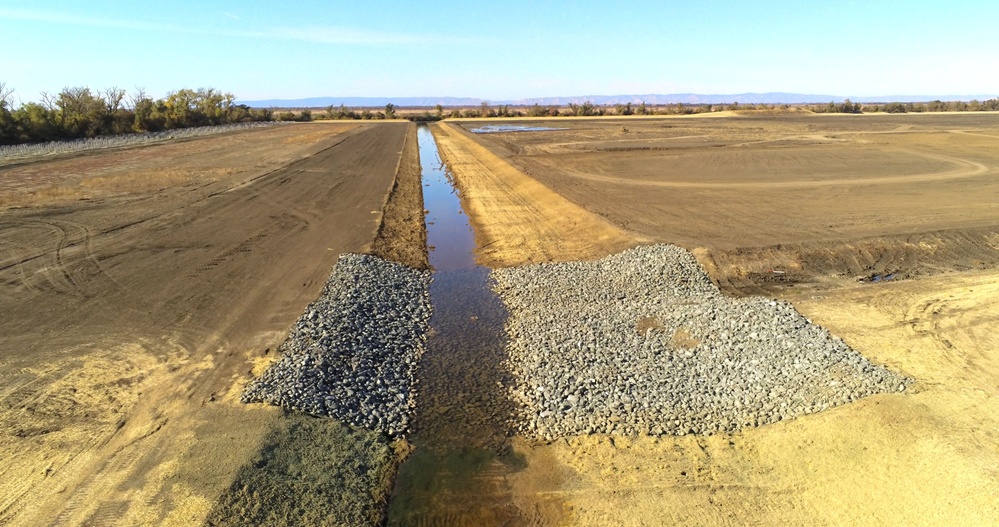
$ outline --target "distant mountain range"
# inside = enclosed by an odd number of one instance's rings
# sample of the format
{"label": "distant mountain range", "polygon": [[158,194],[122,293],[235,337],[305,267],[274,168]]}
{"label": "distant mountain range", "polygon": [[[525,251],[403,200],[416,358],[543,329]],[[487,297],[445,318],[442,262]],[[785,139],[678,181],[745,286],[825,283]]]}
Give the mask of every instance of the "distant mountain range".
{"label": "distant mountain range", "polygon": [[382,107],[390,103],[400,107],[433,107],[439,104],[446,107],[460,107],[477,106],[484,102],[494,105],[505,105],[520,106],[538,104],[543,106],[591,103],[596,105],[635,104],[645,103],[651,105],[677,104],[729,104],[736,102],[743,104],[801,104],[839,102],[849,99],[854,102],[911,102],[984,100],[999,97],[995,95],[902,95],[845,97],[836,95],[806,94],[772,92],[768,93],[710,94],[683,93],[679,94],[595,95],[531,98],[516,100],[490,100],[460,97],[318,97],[298,99],[275,99],[238,102],[256,108],[324,108],[329,106],[366,107]]}

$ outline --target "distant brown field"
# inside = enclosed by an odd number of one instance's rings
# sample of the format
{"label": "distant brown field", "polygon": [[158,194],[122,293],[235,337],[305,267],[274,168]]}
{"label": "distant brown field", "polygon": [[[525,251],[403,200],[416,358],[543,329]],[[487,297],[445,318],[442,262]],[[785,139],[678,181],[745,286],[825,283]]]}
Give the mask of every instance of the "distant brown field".
{"label": "distant brown field", "polygon": [[[995,250],[999,221],[999,116],[992,114],[855,115],[797,114],[641,119],[562,119],[530,122],[566,130],[483,134],[473,137],[496,154],[571,201],[647,241],[675,243],[713,257],[723,274],[738,282],[752,274],[781,270],[781,280],[808,281],[830,274],[858,276],[877,273],[918,273],[934,267],[975,268],[996,263]],[[458,125],[466,131],[491,121],[461,121]]]}
{"label": "distant brown field", "polygon": [[[283,416],[276,408],[240,404],[242,385],[274,352],[306,305],[318,296],[339,253],[369,251],[425,267],[425,243],[418,237],[423,228],[414,124],[398,123],[311,123],[259,128],[180,141],[46,157],[0,168],[0,460],[0,525],[199,525],[239,473],[261,485],[269,483],[249,469],[261,448],[337,460],[323,473],[344,483],[333,469],[358,462],[355,443],[370,446],[364,466],[381,474],[391,468],[391,454],[375,435],[349,431],[335,422]],[[230,492],[216,516],[237,524],[245,503],[238,487]],[[383,487],[352,498],[363,505],[388,491]],[[324,517],[344,512],[322,509]],[[328,497],[316,491],[317,503]]]}
{"label": "distant brown field", "polygon": [[999,302],[999,118],[995,115],[817,116],[802,114],[682,118],[559,120],[515,123],[570,128],[559,131],[470,134],[481,122],[460,121],[438,125],[438,144],[458,183],[477,236],[479,260],[495,266],[601,257],[627,245],[670,241],[692,249],[713,278],[732,294],[760,293],[784,299],[871,360],[916,380],[904,393],[875,395],[837,408],[756,429],[712,436],[652,437],[584,435],[542,444],[513,440],[527,467],[504,478],[509,490],[495,499],[510,499],[541,525],[989,525],[999,514],[999,451],[997,391]]}

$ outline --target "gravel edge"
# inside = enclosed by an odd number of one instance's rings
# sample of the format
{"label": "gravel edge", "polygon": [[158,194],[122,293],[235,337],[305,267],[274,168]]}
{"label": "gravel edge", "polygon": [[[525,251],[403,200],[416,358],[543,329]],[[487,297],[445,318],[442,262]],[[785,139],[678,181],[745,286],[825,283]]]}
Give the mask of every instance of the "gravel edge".
{"label": "gravel edge", "polygon": [[408,432],[415,404],[415,369],[425,349],[431,308],[429,297],[430,271],[415,269],[370,255],[344,254],[339,259],[319,298],[308,307],[279,349],[283,355],[264,374],[250,382],[242,397],[243,402],[265,402],[318,416],[332,417],[351,425],[382,432],[391,437],[402,437]]}

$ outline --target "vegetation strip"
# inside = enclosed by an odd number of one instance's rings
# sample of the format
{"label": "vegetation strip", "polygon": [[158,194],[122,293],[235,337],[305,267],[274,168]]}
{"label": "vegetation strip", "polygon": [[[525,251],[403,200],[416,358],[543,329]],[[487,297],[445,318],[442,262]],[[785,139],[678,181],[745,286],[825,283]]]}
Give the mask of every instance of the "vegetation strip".
{"label": "vegetation strip", "polygon": [[673,435],[721,433],[771,423],[818,411],[877,393],[905,390],[910,380],[872,363],[824,329],[808,321],[788,303],[759,297],[740,299],[726,297],[713,285],[690,252],[670,244],[641,247],[595,261],[533,265],[492,271],[497,290],[511,312],[508,322],[510,363],[516,382],[512,392],[521,405],[520,433],[549,441],[555,438],[589,433]]}

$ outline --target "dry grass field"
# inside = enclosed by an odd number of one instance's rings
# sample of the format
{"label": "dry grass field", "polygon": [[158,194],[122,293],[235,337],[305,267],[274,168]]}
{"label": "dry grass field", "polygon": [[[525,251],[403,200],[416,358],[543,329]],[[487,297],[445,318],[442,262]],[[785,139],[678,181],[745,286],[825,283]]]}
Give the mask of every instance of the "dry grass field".
{"label": "dry grass field", "polygon": [[[529,248],[556,243],[573,246],[572,258],[603,256],[617,247],[597,240],[631,238],[633,243],[672,242],[693,250],[715,280],[732,294],[762,293],[785,298],[867,357],[916,379],[915,388],[903,394],[878,395],[832,410],[757,429],[709,437],[652,438],[580,437],[544,445],[519,443],[527,468],[506,478],[511,499],[535,525],[944,525],[990,525],[999,515],[999,411],[994,380],[999,369],[997,354],[999,227],[999,120],[995,115],[818,116],[797,114],[620,120],[555,120],[542,124],[567,130],[476,135],[467,132],[481,122],[440,124],[439,140],[466,198],[480,243],[479,260],[496,267],[563,258]],[[522,215],[543,215],[548,203],[568,212],[567,199],[574,207],[571,222],[517,223]],[[519,173],[544,187],[499,183],[481,173]],[[890,277],[885,283],[857,279]],[[607,224],[619,230],[609,237]]]}

